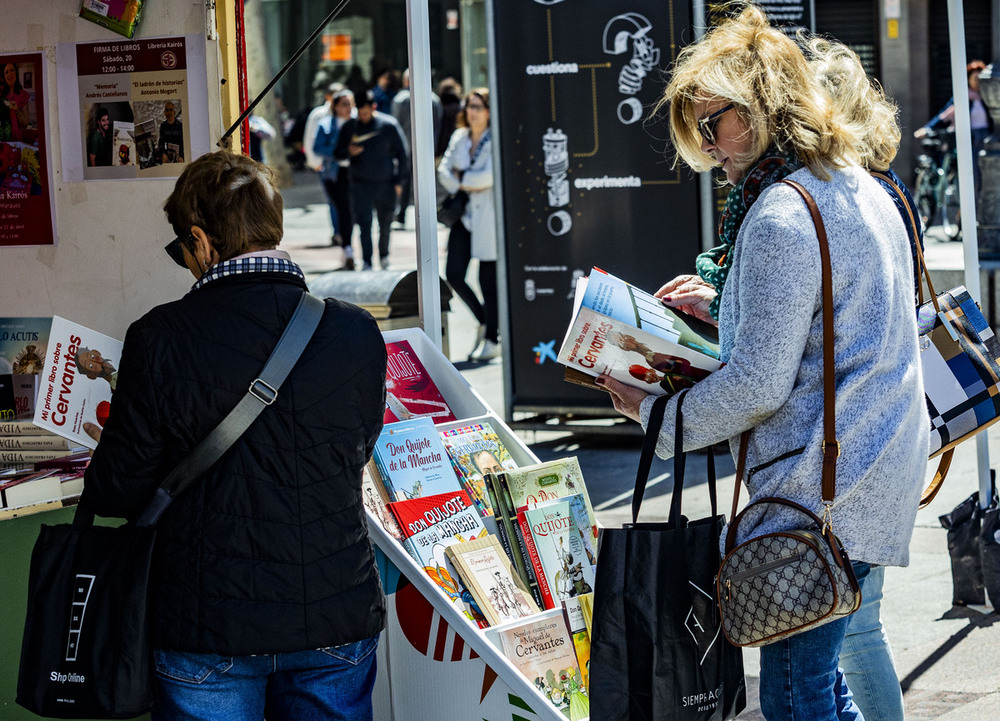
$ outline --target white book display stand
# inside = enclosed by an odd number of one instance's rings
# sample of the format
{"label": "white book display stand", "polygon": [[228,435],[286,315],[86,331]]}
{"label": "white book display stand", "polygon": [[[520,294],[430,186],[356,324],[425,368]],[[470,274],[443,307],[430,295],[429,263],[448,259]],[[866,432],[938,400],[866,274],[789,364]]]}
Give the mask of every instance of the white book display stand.
{"label": "white book display stand", "polygon": [[[565,721],[566,717],[541,694],[486,636],[484,631],[467,619],[397,541],[369,513],[369,529],[375,544],[387,598],[388,622],[379,647],[377,680],[374,693],[375,717],[381,721],[425,721],[430,718],[465,720],[521,719],[525,721]],[[438,425],[439,431],[469,423],[489,421],[519,466],[539,462],[537,458],[478,394],[420,328],[384,331],[385,342],[408,341],[459,421]]]}

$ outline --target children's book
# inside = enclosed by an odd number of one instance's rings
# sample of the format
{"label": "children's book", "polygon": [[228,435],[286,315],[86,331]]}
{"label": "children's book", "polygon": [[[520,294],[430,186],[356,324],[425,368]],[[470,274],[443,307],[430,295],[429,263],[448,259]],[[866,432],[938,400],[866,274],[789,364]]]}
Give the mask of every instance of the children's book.
{"label": "children's book", "polygon": [[390,499],[398,501],[460,490],[462,487],[452,467],[446,450],[432,420],[426,416],[385,425],[376,443],[373,455],[380,476]]}
{"label": "children's book", "polygon": [[530,593],[515,572],[495,536],[489,535],[481,538],[449,546],[445,550],[447,556],[457,570],[465,586],[471,593],[491,626],[538,613],[539,609],[532,599]]}
{"label": "children's book", "polygon": [[590,627],[583,604],[588,603],[588,608],[592,606],[593,593],[589,593],[563,600],[562,607],[564,616],[575,650],[581,673],[581,681],[585,691],[589,688],[590,634]]}
{"label": "children's book", "polygon": [[568,499],[560,499],[519,511],[517,515],[521,530],[546,608],[558,608],[563,600],[593,591],[595,570],[585,550],[582,531],[577,525]]}
{"label": "children's book", "polygon": [[[588,548],[596,563],[597,533],[596,518],[586,488],[578,460],[575,456],[568,457],[521,467],[506,471],[503,475],[510,494],[513,510],[518,511],[527,507],[576,494],[581,494],[591,532]],[[578,525],[582,528],[587,524],[578,520]]]}
{"label": "children's book", "polygon": [[457,420],[435,383],[408,341],[403,340],[395,342],[387,342],[386,405],[384,420],[386,424],[421,416],[429,416],[436,424]]}
{"label": "children's book", "polygon": [[592,377],[605,373],[625,384],[656,395],[673,394],[704,378],[720,367],[717,329],[709,324],[668,307],[652,295],[595,267],[589,277],[578,280],[571,321],[556,360],[564,365]]}
{"label": "children's book", "polygon": [[441,432],[441,437],[455,471],[463,485],[484,516],[493,514],[493,508],[485,487],[484,474],[517,467],[508,450],[489,422],[479,422],[465,425]]}
{"label": "children's book", "polygon": [[122,345],[119,341],[55,315],[52,320],[46,363],[40,381],[37,403],[33,420],[34,424],[88,448],[94,449],[97,444],[83,429],[83,424],[88,421],[102,428],[109,414],[111,397],[116,384]]}
{"label": "children's book", "polygon": [[442,590],[451,602],[462,608],[464,614],[482,628],[488,625],[485,616],[475,603],[471,593],[461,585],[458,574],[445,553],[446,548],[454,544],[481,538],[488,534],[478,513],[465,491],[459,489],[453,492],[393,502],[387,506],[400,527],[403,538],[403,544],[407,551]]}
{"label": "children's book", "polygon": [[583,692],[582,676],[571,639],[561,609],[557,608],[520,621],[516,621],[487,631],[486,636],[501,648],[504,654],[520,671],[558,710],[571,719],[586,718],[589,714],[589,705],[587,697]]}

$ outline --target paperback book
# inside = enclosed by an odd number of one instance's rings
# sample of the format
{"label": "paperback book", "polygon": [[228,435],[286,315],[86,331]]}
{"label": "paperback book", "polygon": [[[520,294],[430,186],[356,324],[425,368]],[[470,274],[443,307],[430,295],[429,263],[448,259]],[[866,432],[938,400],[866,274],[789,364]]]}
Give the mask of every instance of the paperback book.
{"label": "paperback book", "polygon": [[491,626],[538,613],[539,609],[532,599],[529,592],[515,572],[496,538],[490,534],[481,538],[449,546],[444,551],[458,572],[464,585],[468,589]]}
{"label": "paperback book", "polygon": [[24,318],[0,318],[0,423],[21,419],[33,418],[38,387],[38,379],[43,370],[46,349],[51,322],[50,317],[28,317]]}
{"label": "paperback book", "polygon": [[583,719],[589,715],[589,701],[583,690],[582,677],[573,645],[560,607],[521,621],[512,622],[487,632],[487,636],[496,643],[511,662],[558,710],[571,719]]}
{"label": "paperback book", "polygon": [[595,267],[589,277],[578,279],[570,324],[557,356],[558,362],[587,376],[596,377],[605,373],[625,384],[655,395],[673,394],[704,378],[720,367],[717,330],[714,326],[670,308],[652,295]]}
{"label": "paperback book", "polygon": [[487,627],[488,623],[469,591],[462,587],[457,573],[444,551],[451,545],[484,537],[488,534],[472,502],[464,490],[460,489],[452,492],[393,502],[387,506],[401,529],[405,549],[448,597],[450,601],[460,607],[465,615],[482,627]]}
{"label": "paperback book", "polygon": [[364,468],[362,482],[362,493],[364,505],[368,512],[391,537],[402,542],[403,536],[398,524],[387,506],[388,499],[384,495],[384,488],[381,479],[377,477],[378,471],[373,462],[369,462]]}
{"label": "paperback book", "polygon": [[584,689],[589,689],[590,635],[590,624],[587,617],[588,609],[592,608],[593,593],[589,593],[567,599],[562,602],[563,613],[574,648],[581,673],[581,682]]}
{"label": "paperback book", "polygon": [[[578,459],[573,456],[508,470],[502,475],[509,490],[513,510],[518,511],[528,507],[577,494],[581,494],[587,520],[578,519],[578,524],[581,528],[589,524],[591,533],[588,543],[588,553],[592,555],[596,563],[597,533],[596,517],[586,489]],[[579,513],[579,508],[574,512]]]}
{"label": "paperback book", "polygon": [[497,533],[503,549],[511,562],[517,574],[530,591],[535,602],[540,607],[545,607],[545,602],[532,566],[529,554],[518,523],[516,511],[512,503],[509,491],[504,480],[506,474],[486,473],[484,478],[489,496],[494,509],[494,517],[497,527]]}
{"label": "paperback book", "polygon": [[88,421],[102,428],[107,419],[112,395],[116,384],[122,345],[119,341],[55,315],[52,320],[47,357],[40,383],[38,398],[33,420],[34,424],[93,450],[97,444],[83,429],[83,424]]}
{"label": "paperback book", "polygon": [[436,424],[457,420],[450,407],[438,389],[430,375],[408,341],[402,340],[385,344],[387,355],[386,388],[386,407],[383,422],[387,424],[412,418],[426,416],[432,418]]}
{"label": "paperback book", "polygon": [[389,499],[399,501],[461,490],[461,485],[452,466],[439,434],[430,418],[418,417],[385,426],[376,443],[373,455],[379,475],[385,487]]}
{"label": "paperback book", "polygon": [[493,508],[484,482],[484,473],[495,472],[518,467],[508,450],[489,422],[469,424],[440,432],[441,438],[460,481],[475,502],[482,515],[493,515]]}
{"label": "paperback book", "polygon": [[593,591],[595,568],[585,550],[583,536],[586,531],[578,528],[568,498],[554,501],[519,511],[517,515],[521,530],[546,608],[559,608],[563,600]]}

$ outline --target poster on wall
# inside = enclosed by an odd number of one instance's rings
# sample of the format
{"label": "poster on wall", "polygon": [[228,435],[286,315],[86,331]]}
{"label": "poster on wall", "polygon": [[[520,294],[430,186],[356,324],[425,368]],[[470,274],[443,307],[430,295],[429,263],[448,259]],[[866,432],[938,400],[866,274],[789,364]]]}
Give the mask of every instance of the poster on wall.
{"label": "poster on wall", "polygon": [[508,300],[507,317],[520,319],[501,331],[510,350],[508,412],[559,409],[609,411],[607,395],[565,382],[556,355],[572,313],[576,281],[596,266],[652,293],[677,274],[690,273],[701,244],[696,175],[672,165],[666,123],[652,111],[664,89],[665,72],[692,34],[689,2],[645,0],[609,3],[604,0],[495,2],[491,3],[496,67],[495,87],[502,183],[497,209],[503,218]]}
{"label": "poster on wall", "polygon": [[60,123],[63,169],[66,181],[158,178],[179,176],[189,161],[208,151],[207,89],[204,42],[200,36],[185,36],[57,45],[58,86],[61,108],[73,110],[61,112]]}
{"label": "poster on wall", "polygon": [[44,61],[42,53],[0,54],[0,102],[0,210],[0,246],[23,246],[50,245],[54,244],[53,211],[49,150],[46,137]]}

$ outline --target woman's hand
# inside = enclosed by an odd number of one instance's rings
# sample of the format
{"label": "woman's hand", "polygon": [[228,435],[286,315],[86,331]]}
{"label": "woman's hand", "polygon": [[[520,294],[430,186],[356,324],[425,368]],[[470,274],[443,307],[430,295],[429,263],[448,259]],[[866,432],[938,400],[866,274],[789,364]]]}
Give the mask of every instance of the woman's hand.
{"label": "woman's hand", "polygon": [[[96,424],[87,422],[83,424],[83,429],[86,434],[99,443],[101,437],[102,431],[101,427]],[[93,450],[90,450],[90,456],[93,457]]]}
{"label": "woman's hand", "polygon": [[624,416],[641,423],[639,409],[642,401],[650,395],[640,389],[624,384],[605,374],[603,374],[597,378],[596,382],[608,391],[615,409]]}
{"label": "woman's hand", "polygon": [[716,288],[697,275],[680,275],[667,283],[654,293],[655,297],[659,298],[663,304],[674,308],[716,326],[719,322],[711,316],[709,310],[711,304],[717,295]]}

